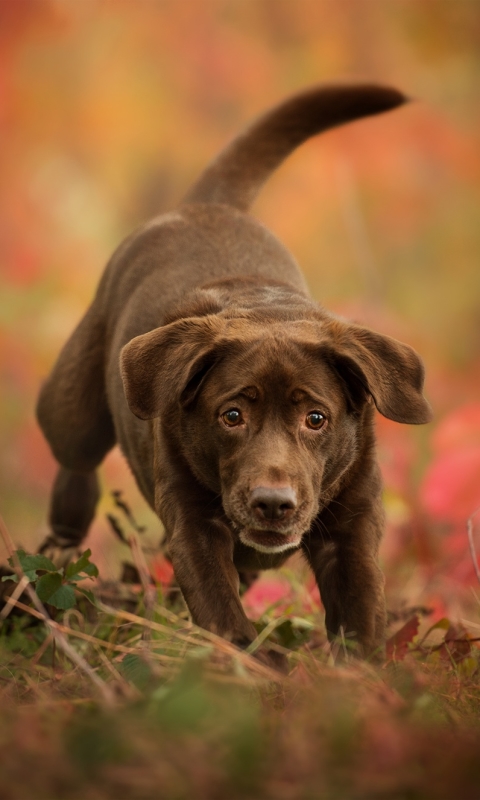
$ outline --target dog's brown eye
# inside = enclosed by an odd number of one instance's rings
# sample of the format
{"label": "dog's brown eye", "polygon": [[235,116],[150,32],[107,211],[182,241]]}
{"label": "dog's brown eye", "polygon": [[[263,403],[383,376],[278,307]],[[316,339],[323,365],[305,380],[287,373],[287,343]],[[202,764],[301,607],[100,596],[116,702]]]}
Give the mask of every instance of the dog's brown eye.
{"label": "dog's brown eye", "polygon": [[327,420],[324,415],[317,411],[313,411],[306,415],[306,424],[310,429],[317,430],[321,429],[325,424]]}
{"label": "dog's brown eye", "polygon": [[233,427],[243,422],[243,419],[241,413],[238,409],[230,409],[224,413],[220,416],[225,424],[230,427]]}

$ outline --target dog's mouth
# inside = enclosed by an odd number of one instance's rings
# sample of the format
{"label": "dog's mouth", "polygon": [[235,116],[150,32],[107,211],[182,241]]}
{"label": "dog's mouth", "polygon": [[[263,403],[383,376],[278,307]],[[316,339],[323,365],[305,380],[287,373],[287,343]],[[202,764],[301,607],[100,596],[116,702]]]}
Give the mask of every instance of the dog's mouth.
{"label": "dog's mouth", "polygon": [[245,507],[246,503],[242,496],[234,495],[230,497],[226,496],[223,501],[225,513],[233,529],[241,542],[246,546],[254,549],[263,553],[280,553],[287,550],[292,550],[299,547],[304,534],[311,526],[312,513],[315,509],[312,503],[304,499],[298,506],[294,515],[289,518],[259,520]]}
{"label": "dog's mouth", "polygon": [[261,552],[268,553],[278,553],[290,549],[298,547],[302,538],[302,534],[294,533],[282,533],[277,531],[246,528],[240,531],[239,536],[242,543]]}

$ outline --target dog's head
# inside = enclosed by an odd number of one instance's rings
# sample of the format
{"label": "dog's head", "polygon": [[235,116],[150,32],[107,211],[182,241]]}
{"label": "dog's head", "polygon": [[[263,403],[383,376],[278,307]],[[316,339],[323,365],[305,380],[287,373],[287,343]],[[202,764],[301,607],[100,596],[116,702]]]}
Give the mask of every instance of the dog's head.
{"label": "dog's head", "polygon": [[424,371],[418,355],[409,347],[393,339],[331,317],[302,320],[262,321],[248,314],[230,319],[220,313],[180,319],[132,340],[122,350],[121,365],[127,402],[132,412],[142,420],[160,416],[166,428],[174,434],[194,476],[205,486],[221,496],[225,513],[238,532],[243,543],[264,552],[279,552],[297,546],[322,506],[335,495],[345,475],[360,457],[371,457],[372,441],[365,436],[365,426],[369,426],[374,405],[382,415],[402,423],[425,423],[432,417],[422,393]]}

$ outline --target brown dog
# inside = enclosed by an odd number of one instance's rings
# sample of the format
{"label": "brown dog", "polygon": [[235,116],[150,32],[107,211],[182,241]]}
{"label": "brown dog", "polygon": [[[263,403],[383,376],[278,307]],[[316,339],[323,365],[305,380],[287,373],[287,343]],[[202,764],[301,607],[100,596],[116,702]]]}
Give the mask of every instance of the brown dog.
{"label": "brown dog", "polygon": [[[208,167],[176,212],[158,217],[130,236],[116,251],[106,269],[92,305],[66,345],[38,400],[38,420],[60,466],[53,494],[50,515],[51,535],[44,547],[76,548],[86,535],[99,496],[95,470],[116,442],[120,444],[143,494],[163,522],[176,577],[195,623],[246,647],[257,635],[239,600],[239,575],[280,565],[300,548],[314,571],[325,607],[328,635],[355,634],[361,654],[369,654],[381,645],[385,623],[384,581],[376,559],[383,526],[380,477],[376,459],[373,422],[375,406],[385,417],[404,423],[426,423],[432,412],[422,395],[424,369],[417,354],[406,345],[335,317],[311,300],[296,263],[281,243],[246,212],[266,178],[297,145],[325,128],[397,107],[406,99],[396,90],[374,86],[313,88],[273,109],[242,134]],[[273,664],[280,660],[268,649],[259,656]]]}

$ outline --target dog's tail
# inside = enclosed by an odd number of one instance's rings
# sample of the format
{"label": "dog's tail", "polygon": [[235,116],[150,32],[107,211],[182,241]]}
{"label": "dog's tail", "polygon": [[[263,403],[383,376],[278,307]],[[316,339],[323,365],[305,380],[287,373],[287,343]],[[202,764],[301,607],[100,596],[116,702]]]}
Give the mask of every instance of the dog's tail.
{"label": "dog's tail", "polygon": [[325,130],[359,118],[388,111],[406,102],[407,98],[396,89],[374,85],[354,85],[350,86],[322,86],[309,89],[288,99],[263,115],[234,140],[213,160],[190,190],[183,201],[190,203],[223,203],[241,210],[247,210],[268,177],[293,150],[310,137]]}

